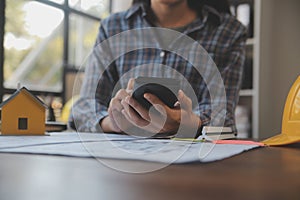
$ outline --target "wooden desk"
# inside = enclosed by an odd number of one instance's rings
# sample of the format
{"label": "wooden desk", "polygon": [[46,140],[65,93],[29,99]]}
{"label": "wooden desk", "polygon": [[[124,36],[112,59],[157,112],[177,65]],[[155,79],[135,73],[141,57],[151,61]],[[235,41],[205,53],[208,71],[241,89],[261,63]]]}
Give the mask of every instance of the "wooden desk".
{"label": "wooden desk", "polygon": [[[95,159],[88,159],[52,156],[12,154],[0,153],[0,200],[12,200],[16,199],[29,200],[55,199],[72,200],[82,199],[91,200],[125,199],[123,200],[146,199],[249,199],[280,199],[284,200],[291,199],[300,200],[300,144],[283,147],[271,147],[258,149],[221,161],[205,164],[172,165],[155,172],[144,174],[130,174],[119,172],[104,166]],[[115,161],[121,165],[126,164],[132,164],[141,165],[154,163],[149,163],[130,161]]]}

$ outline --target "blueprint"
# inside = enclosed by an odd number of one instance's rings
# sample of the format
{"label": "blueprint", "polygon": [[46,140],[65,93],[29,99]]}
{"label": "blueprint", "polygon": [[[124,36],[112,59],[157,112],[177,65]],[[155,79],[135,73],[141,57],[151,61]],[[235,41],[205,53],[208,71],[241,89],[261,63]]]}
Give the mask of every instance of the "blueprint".
{"label": "blueprint", "polygon": [[218,144],[207,142],[196,142],[180,141],[169,139],[146,139],[123,135],[109,134],[82,133],[70,132],[61,132],[59,133],[52,133],[47,136],[0,136],[0,152],[38,154],[67,156],[78,157],[84,157],[105,158],[114,159],[137,160],[164,163],[179,163],[202,162],[210,162],[224,159],[260,146],[257,145]]}

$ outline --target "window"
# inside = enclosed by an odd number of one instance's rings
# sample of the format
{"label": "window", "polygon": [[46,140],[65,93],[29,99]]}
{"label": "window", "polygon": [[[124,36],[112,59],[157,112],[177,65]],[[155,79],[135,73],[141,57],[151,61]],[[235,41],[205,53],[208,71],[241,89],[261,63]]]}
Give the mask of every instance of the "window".
{"label": "window", "polygon": [[109,15],[110,4],[109,0],[9,0],[0,1],[0,42],[0,56],[5,59],[0,59],[1,76],[0,97],[2,101],[4,94],[10,94],[15,91],[19,82],[37,95],[49,95],[61,97],[63,102],[65,101],[66,77],[69,73],[76,73],[94,44],[99,25],[100,19]]}
{"label": "window", "polygon": [[21,130],[27,130],[28,128],[28,119],[26,118],[19,118],[18,121],[18,129]]}
{"label": "window", "polygon": [[58,92],[62,90],[61,83],[62,78],[63,54],[63,24],[64,12],[59,9],[33,1],[11,0],[6,2],[6,16],[4,42],[5,55],[4,58],[4,88],[16,88],[16,84],[19,82],[27,87],[31,90],[50,91],[54,91]]}

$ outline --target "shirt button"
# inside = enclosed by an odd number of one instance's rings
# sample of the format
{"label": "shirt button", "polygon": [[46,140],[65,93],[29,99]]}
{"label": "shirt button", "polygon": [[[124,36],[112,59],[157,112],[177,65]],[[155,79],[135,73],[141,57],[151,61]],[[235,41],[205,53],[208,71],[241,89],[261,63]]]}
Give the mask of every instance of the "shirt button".
{"label": "shirt button", "polygon": [[165,51],[163,51],[160,53],[160,57],[164,57],[165,55]]}

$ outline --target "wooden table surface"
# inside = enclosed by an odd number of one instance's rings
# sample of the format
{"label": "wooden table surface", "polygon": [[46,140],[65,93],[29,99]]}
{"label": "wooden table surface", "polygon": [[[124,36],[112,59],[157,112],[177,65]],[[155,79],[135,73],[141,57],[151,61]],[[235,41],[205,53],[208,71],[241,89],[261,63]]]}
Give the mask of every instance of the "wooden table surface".
{"label": "wooden table surface", "polygon": [[[228,159],[211,163],[199,163],[176,165],[172,165],[154,172],[142,174],[131,174],[117,171],[105,166],[95,159],[54,156],[0,153],[0,200],[13,200],[17,199],[28,200],[56,199],[71,200],[94,200],[120,199],[124,200],[159,199],[253,199],[279,199],[284,200],[291,199],[300,200],[300,143],[283,147],[269,147],[256,149]],[[115,164],[124,165],[156,165],[154,163],[114,160]]]}

